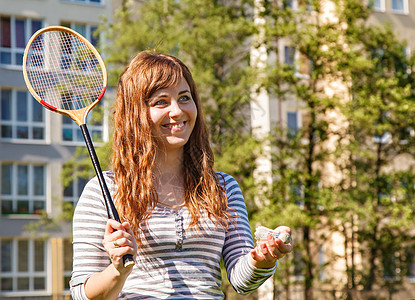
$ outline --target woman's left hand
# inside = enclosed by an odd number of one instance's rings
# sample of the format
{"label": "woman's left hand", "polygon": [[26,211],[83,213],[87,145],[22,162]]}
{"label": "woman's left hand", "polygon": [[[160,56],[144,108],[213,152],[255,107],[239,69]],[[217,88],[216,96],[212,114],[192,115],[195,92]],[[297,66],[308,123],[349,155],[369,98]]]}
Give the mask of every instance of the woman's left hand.
{"label": "woman's left hand", "polygon": [[[293,242],[291,237],[285,244],[282,239],[278,238],[271,234],[269,234],[266,238],[262,239],[257,242],[257,246],[250,252],[250,261],[252,265],[258,268],[271,268],[275,266],[276,261],[280,259],[293,250]],[[274,230],[281,234],[286,233],[291,236],[291,229],[286,226],[279,226]]]}

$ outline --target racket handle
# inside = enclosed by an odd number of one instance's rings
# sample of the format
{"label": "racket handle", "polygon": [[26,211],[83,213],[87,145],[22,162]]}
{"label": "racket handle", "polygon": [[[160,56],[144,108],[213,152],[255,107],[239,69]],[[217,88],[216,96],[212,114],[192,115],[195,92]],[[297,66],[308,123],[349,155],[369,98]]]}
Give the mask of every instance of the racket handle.
{"label": "racket handle", "polygon": [[94,168],[99,182],[104,199],[108,217],[120,222],[120,218],[113,202],[102,172],[99,161],[97,156],[88,130],[86,124],[81,124],[80,127],[82,133]]}
{"label": "racket handle", "polygon": [[131,254],[127,254],[123,256],[123,263],[125,268],[133,267],[135,264],[133,257]]}
{"label": "racket handle", "polygon": [[[111,214],[114,220],[121,222],[117,211],[111,197],[109,190],[107,186],[100,166],[99,161],[97,156],[88,130],[86,124],[81,124],[80,127],[82,133],[88,150],[102,191],[107,212],[109,218],[111,218]],[[123,261],[124,267],[132,267],[135,263],[132,254],[127,254],[123,256]]]}

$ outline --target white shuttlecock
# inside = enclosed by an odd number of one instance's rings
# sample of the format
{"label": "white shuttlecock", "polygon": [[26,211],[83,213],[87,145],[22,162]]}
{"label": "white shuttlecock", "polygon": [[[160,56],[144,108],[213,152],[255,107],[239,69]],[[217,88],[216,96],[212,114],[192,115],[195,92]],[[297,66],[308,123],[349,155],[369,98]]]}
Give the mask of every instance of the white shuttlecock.
{"label": "white shuttlecock", "polygon": [[256,240],[260,240],[265,238],[270,234],[274,235],[275,238],[279,238],[280,239],[286,244],[290,243],[291,241],[291,235],[285,232],[281,233],[261,225],[257,227],[254,235]]}

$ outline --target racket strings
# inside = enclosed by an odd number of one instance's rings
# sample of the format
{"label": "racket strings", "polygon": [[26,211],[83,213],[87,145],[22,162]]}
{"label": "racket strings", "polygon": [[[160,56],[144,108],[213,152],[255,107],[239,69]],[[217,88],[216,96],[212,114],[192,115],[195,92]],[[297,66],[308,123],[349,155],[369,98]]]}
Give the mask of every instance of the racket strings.
{"label": "racket strings", "polygon": [[90,105],[97,100],[98,100],[104,88],[104,73],[94,52],[90,49],[77,37],[69,33],[62,31],[46,31],[34,39],[28,51],[26,65],[26,69],[27,77],[33,89],[43,101],[56,108],[67,110],[74,110],[81,109]]}

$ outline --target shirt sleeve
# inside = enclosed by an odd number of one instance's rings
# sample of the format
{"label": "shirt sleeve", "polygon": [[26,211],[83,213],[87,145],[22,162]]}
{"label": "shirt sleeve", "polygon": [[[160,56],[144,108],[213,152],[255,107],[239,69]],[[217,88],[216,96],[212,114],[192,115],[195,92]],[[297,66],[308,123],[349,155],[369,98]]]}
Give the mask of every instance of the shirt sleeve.
{"label": "shirt sleeve", "polygon": [[71,294],[73,299],[78,300],[88,300],[85,294],[84,287],[85,282],[91,275],[104,269],[110,264],[110,260],[102,244],[104,236],[106,223],[108,218],[101,190],[96,177],[87,183],[75,209],[73,220],[73,266],[72,277],[70,283]]}
{"label": "shirt sleeve", "polygon": [[225,242],[223,250],[223,257],[229,281],[238,294],[248,294],[254,291],[276,272],[277,263],[273,268],[267,269],[262,269],[254,267],[249,260],[250,251],[254,248],[254,246],[246,208],[242,193],[236,180],[231,176],[224,173],[218,173],[222,179],[228,199],[228,205],[230,213],[235,216],[234,223],[230,224],[228,232],[226,233]]}

